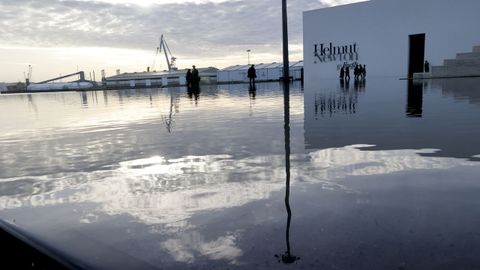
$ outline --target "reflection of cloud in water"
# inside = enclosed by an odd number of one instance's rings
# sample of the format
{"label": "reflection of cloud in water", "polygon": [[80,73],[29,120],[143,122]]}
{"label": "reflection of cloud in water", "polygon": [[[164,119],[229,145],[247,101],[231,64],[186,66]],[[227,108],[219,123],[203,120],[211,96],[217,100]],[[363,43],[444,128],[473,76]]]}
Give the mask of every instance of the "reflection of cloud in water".
{"label": "reflection of cloud in water", "polygon": [[[123,181],[123,189],[117,199],[103,201],[101,207],[103,211],[109,214],[117,214],[128,213],[148,224],[162,223],[171,225],[180,224],[197,212],[226,208],[237,207],[253,201],[268,197],[271,192],[282,189],[283,185],[282,157],[261,158],[236,160],[224,155],[217,156],[191,156],[168,161],[160,157],[126,162],[122,163],[120,169],[122,177],[126,177],[127,181]],[[111,184],[95,186],[97,192],[108,195]],[[265,166],[273,168],[265,172]]]}
{"label": "reflection of cloud in water", "polygon": [[[112,215],[129,214],[145,224],[162,224],[174,230],[191,226],[187,219],[202,211],[213,211],[241,206],[254,201],[268,198],[274,192],[284,189],[284,156],[261,156],[252,158],[236,159],[228,155],[210,155],[208,156],[187,156],[177,159],[167,160],[161,156],[122,162],[119,168],[111,171],[101,171],[34,177],[28,178],[33,188],[25,188],[23,193],[14,192],[9,194],[9,185],[26,178],[2,179],[2,195],[0,199],[0,209],[12,209],[28,206],[43,206],[72,203],[98,203],[97,212]],[[335,181],[348,176],[386,174],[403,171],[426,169],[444,170],[459,166],[472,166],[478,163],[460,159],[429,157],[420,156],[419,153],[430,153],[436,151],[431,149],[409,150],[365,151],[367,144],[337,148],[333,148],[314,151],[306,155],[292,156],[292,179],[305,182],[322,184],[323,188],[350,191]],[[89,213],[80,222],[95,222],[98,215]]]}
{"label": "reflection of cloud in water", "polygon": [[435,153],[438,149],[400,150],[370,151],[364,149],[374,145],[353,145],[340,148],[333,148],[315,151],[309,154],[313,166],[313,170],[322,168],[320,177],[326,180],[333,180],[337,178],[342,178],[348,175],[371,175],[386,174],[408,170],[429,169],[449,169],[457,166],[468,165],[474,166],[479,164],[460,159],[427,157],[421,156],[419,154]]}
{"label": "reflection of cloud in water", "polygon": [[243,253],[242,250],[236,247],[237,235],[234,233],[230,233],[225,236],[222,236],[213,241],[205,241],[204,237],[197,232],[193,231],[193,232],[183,234],[177,239],[170,239],[162,243],[162,245],[176,261],[188,263],[194,263],[196,255],[198,254],[213,260],[227,260],[231,263],[236,263],[236,258],[240,257]]}
{"label": "reflection of cloud in water", "polygon": [[[17,194],[0,197],[0,208],[19,208],[23,206],[45,206],[66,203],[99,203],[99,211],[113,215],[127,213],[147,224],[154,224],[158,223],[185,226],[185,220],[200,211],[212,210],[240,206],[252,201],[267,198],[271,192],[282,189],[283,185],[283,158],[279,156],[248,158],[236,160],[224,155],[216,156],[189,156],[179,159],[169,160],[159,157],[122,162],[119,168],[113,171],[97,171],[89,173],[78,173],[61,175],[53,175],[38,181],[56,183],[53,185],[47,184],[39,186],[46,189],[42,192]],[[13,183],[21,179],[7,179]],[[83,222],[88,222],[89,218],[82,218]]]}

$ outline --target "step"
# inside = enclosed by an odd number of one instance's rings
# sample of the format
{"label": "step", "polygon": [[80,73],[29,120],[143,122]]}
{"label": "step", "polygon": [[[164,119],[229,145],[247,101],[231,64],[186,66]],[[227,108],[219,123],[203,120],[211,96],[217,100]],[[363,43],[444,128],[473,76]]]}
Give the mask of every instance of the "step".
{"label": "step", "polygon": [[432,66],[431,68],[431,72],[430,72],[432,77],[443,77],[446,72],[446,68],[443,66]]}
{"label": "step", "polygon": [[480,53],[480,46],[474,46],[472,50],[472,52],[476,53]]}
{"label": "step", "polygon": [[480,66],[469,66],[460,65],[456,66],[445,66],[445,72],[480,72]]}
{"label": "step", "polygon": [[431,69],[431,73],[434,74],[442,73],[446,71],[446,67],[444,66],[432,66]]}
{"label": "step", "polygon": [[444,60],[444,66],[452,67],[453,66],[458,66],[473,67],[480,66],[480,58],[472,58],[468,59],[448,59]]}
{"label": "step", "polygon": [[456,58],[457,59],[480,59],[480,52],[472,52],[468,53],[457,53]]}
{"label": "step", "polygon": [[429,79],[431,77],[431,73],[413,73],[412,79],[413,77],[414,81],[416,79]]}
{"label": "step", "polygon": [[480,66],[475,67],[455,66],[433,66],[432,69],[432,77],[456,77],[475,76],[480,76]]}

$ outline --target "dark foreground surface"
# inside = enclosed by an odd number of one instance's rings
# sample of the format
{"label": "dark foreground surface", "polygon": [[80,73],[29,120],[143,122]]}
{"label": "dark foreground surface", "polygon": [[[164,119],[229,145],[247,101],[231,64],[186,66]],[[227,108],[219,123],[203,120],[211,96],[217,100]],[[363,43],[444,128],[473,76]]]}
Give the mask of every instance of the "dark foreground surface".
{"label": "dark foreground surface", "polygon": [[[0,124],[4,131],[0,135],[0,218],[43,250],[69,266],[96,269],[480,269],[480,172],[478,139],[480,134],[480,81],[476,79],[441,80],[410,84],[392,79],[370,79],[365,82],[352,82],[348,85],[333,81],[302,91],[300,85],[293,85],[290,100],[290,119],[285,119],[281,85],[274,83],[257,85],[256,89],[249,89],[248,85],[205,86],[198,92],[182,88],[73,93],[50,93],[0,96]],[[33,259],[36,269],[55,269],[62,264],[45,258],[27,246],[18,244],[1,231],[2,262],[16,261],[18,268],[29,268]],[[292,174],[288,185],[285,172]]]}
{"label": "dark foreground surface", "polygon": [[24,241],[25,239],[11,231],[0,228],[0,237],[2,248],[2,268],[6,269],[10,267],[13,269],[70,269],[53,258],[53,254],[48,253],[32,243]]}

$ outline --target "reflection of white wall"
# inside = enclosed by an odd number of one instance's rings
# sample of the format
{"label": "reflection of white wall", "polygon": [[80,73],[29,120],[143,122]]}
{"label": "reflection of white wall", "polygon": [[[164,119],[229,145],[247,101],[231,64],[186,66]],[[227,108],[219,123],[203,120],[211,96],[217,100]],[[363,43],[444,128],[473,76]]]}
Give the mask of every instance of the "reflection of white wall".
{"label": "reflection of white wall", "polygon": [[[423,157],[417,154],[424,153],[433,153],[439,150],[432,149],[407,150],[370,151],[366,151],[370,145],[355,145],[339,148],[332,148],[315,151],[310,153],[311,162],[313,163],[312,170],[316,168],[329,168],[317,173],[318,176],[330,181],[350,175],[379,175],[411,170],[447,170],[454,167],[461,166],[473,166],[477,163],[455,159],[438,158],[428,157]],[[359,150],[364,147],[366,150]]]}
{"label": "reflection of white wall", "polygon": [[480,0],[460,0],[456,1],[446,0],[373,0],[371,1],[330,8],[319,9],[305,12],[303,17],[304,33],[304,58],[306,85],[319,83],[318,78],[333,78],[338,76],[337,65],[343,62],[318,63],[314,65],[314,44],[331,42],[337,45],[347,45],[355,43],[359,46],[359,63],[367,65],[367,76],[386,76],[405,77],[408,71],[409,34],[426,33],[426,48],[425,55],[432,65],[441,65],[444,59],[454,58],[456,53],[471,51],[473,45],[480,45],[478,10],[480,10]]}

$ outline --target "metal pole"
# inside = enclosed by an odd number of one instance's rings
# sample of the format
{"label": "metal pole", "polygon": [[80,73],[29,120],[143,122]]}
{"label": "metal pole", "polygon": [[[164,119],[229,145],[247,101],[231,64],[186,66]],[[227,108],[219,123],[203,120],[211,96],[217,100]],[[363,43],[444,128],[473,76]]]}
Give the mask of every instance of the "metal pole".
{"label": "metal pole", "polygon": [[247,51],[248,63],[248,65],[250,65],[249,54],[251,51],[249,48]]}
{"label": "metal pole", "polygon": [[287,247],[286,254],[282,256],[283,263],[288,264],[294,263],[299,258],[291,254],[290,237],[290,230],[292,215],[289,199],[290,199],[290,180],[291,176],[290,171],[290,121],[289,94],[289,70],[288,47],[287,11],[286,0],[282,0],[282,11],[283,33],[283,79],[284,101],[284,125],[285,147],[285,158],[286,178],[285,205],[287,213],[286,243]]}
{"label": "metal pole", "polygon": [[288,29],[287,24],[288,26],[287,15],[287,4],[286,0],[282,0],[282,14],[283,34],[283,78],[285,82],[289,82],[289,66],[288,47]]}

